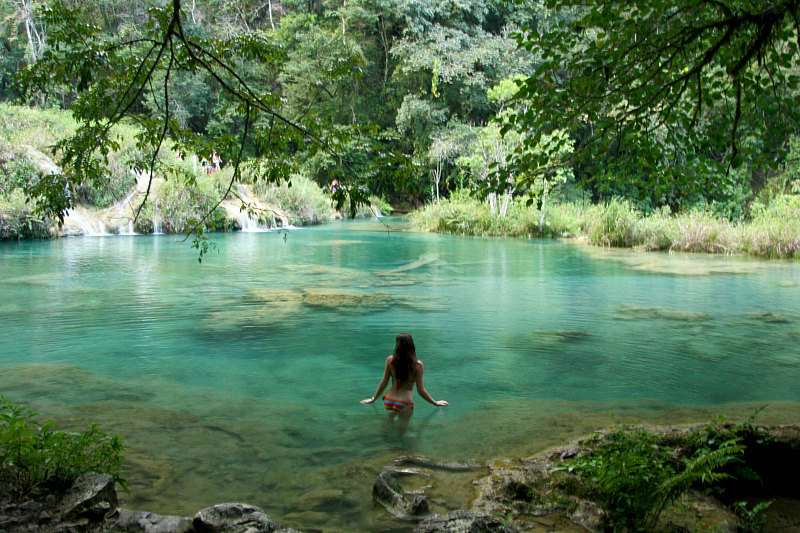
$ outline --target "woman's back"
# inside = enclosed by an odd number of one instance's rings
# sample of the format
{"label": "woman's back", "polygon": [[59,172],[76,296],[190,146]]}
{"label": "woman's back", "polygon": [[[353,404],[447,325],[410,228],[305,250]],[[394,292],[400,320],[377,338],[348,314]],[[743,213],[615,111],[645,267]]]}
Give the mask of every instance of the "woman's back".
{"label": "woman's back", "polygon": [[393,354],[388,356],[389,367],[392,378],[392,385],[391,392],[395,392],[399,393],[407,391],[410,399],[413,391],[419,369],[422,362],[416,359],[413,362],[413,368],[407,370],[411,371],[404,372],[402,377],[398,377],[398,370],[395,361],[396,358]]}
{"label": "woman's back", "polygon": [[413,392],[415,384],[420,395],[427,401],[436,406],[447,406],[447,402],[443,400],[437,401],[432,398],[425,388],[423,381],[424,367],[421,361],[417,359],[413,340],[409,334],[401,334],[396,337],[395,353],[387,356],[384,368],[384,373],[374,395],[360,402],[368,405],[373,402],[382,394],[391,377],[392,383],[391,390],[383,397],[385,407],[389,410],[409,413],[413,408]]}

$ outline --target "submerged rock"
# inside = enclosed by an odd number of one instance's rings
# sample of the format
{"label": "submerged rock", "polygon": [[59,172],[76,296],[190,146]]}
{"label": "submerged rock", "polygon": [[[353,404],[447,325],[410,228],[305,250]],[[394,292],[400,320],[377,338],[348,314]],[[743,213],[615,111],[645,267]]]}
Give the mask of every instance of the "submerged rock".
{"label": "submerged rock", "polygon": [[786,324],[791,323],[791,320],[785,316],[777,313],[769,312],[752,312],[745,315],[748,319],[760,321],[765,323],[776,324]]}
{"label": "submerged rock", "polygon": [[393,464],[399,467],[419,467],[434,470],[438,470],[450,472],[463,472],[476,471],[485,468],[485,465],[470,463],[460,463],[456,462],[446,463],[432,461],[423,457],[411,456],[397,458]]}
{"label": "submerged rock", "polygon": [[337,310],[358,308],[381,309],[388,308],[395,302],[391,295],[380,293],[345,291],[337,289],[319,288],[311,288],[303,290],[303,304],[307,306],[328,309],[333,309]]}
{"label": "submerged rock", "polygon": [[619,263],[632,270],[658,274],[678,276],[704,276],[742,274],[751,274],[764,269],[765,264],[745,259],[694,253],[641,252],[636,250],[618,249],[608,249],[591,246],[580,246],[581,250],[594,259],[613,261]]}
{"label": "submerged rock", "polygon": [[165,516],[143,511],[132,511],[124,509],[119,509],[116,515],[107,524],[109,531],[123,531],[131,533],[188,533],[192,532],[192,519],[188,517],[174,516]]}
{"label": "submerged rock", "polygon": [[663,320],[691,322],[709,320],[710,318],[708,314],[701,312],[695,312],[677,309],[654,307],[643,307],[636,305],[623,305],[618,309],[616,318],[624,320],[644,320],[659,319]]}
{"label": "submerged rock", "polygon": [[387,468],[378,475],[373,485],[372,494],[375,501],[383,506],[389,513],[398,518],[406,520],[417,520],[430,512],[429,503],[427,499],[423,494],[404,491],[399,482],[399,476],[414,475],[419,473],[412,470],[399,470]]}
{"label": "submerged rock", "polygon": [[498,517],[485,514],[461,510],[457,510],[449,513],[443,516],[436,515],[428,518],[421,522],[415,530],[416,533],[483,533],[496,532],[511,533],[519,531],[512,525],[506,523]]}
{"label": "submerged rock", "polygon": [[423,254],[416,260],[393,269],[379,272],[376,274],[380,276],[392,275],[422,268],[439,261],[439,254]]}
{"label": "submerged rock", "polygon": [[551,340],[561,342],[569,342],[582,341],[592,337],[591,333],[585,331],[575,330],[554,330],[550,331],[537,331],[533,333],[533,338]]}

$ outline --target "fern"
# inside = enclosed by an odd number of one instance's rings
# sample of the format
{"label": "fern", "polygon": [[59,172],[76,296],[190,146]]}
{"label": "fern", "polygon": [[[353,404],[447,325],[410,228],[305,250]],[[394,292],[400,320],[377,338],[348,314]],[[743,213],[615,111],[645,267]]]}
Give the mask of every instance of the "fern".
{"label": "fern", "polygon": [[740,461],[745,449],[738,437],[722,442],[718,448],[713,450],[705,449],[699,450],[694,457],[686,461],[684,470],[676,475],[669,478],[660,485],[657,491],[659,497],[658,502],[649,513],[646,523],[649,529],[653,529],[657,523],[663,509],[694,485],[709,485],[731,477],[720,470],[733,462]]}

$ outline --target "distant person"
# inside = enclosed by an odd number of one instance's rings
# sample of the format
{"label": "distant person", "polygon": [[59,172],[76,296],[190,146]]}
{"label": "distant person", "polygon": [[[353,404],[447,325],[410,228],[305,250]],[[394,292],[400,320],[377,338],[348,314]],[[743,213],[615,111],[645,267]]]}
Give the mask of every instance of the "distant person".
{"label": "distant person", "polygon": [[412,400],[414,385],[416,384],[419,395],[434,406],[447,406],[449,402],[442,400],[434,400],[425,388],[423,380],[424,367],[421,361],[417,359],[413,339],[410,334],[403,333],[397,336],[394,353],[386,358],[383,376],[373,396],[360,401],[364,404],[371,404],[382,394],[388,383],[392,377],[392,388],[383,398],[385,409],[392,412],[410,416],[413,410],[414,404]]}
{"label": "distant person", "polygon": [[211,158],[211,162],[213,163],[213,171],[218,171],[222,168],[220,166],[222,162],[221,158],[216,151],[213,151]]}
{"label": "distant person", "polygon": [[334,194],[338,191],[339,187],[339,183],[337,179],[334,179],[330,184],[330,190],[331,194]]}

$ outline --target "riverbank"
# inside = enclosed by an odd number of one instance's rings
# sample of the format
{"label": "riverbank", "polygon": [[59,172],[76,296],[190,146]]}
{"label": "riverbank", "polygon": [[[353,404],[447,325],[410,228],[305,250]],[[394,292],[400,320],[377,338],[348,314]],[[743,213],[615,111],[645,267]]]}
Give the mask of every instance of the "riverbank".
{"label": "riverbank", "polygon": [[733,223],[701,210],[674,214],[662,210],[646,216],[624,200],[615,200],[603,205],[565,203],[548,205],[542,210],[526,206],[520,201],[513,201],[504,217],[492,213],[488,203],[464,196],[429,205],[411,214],[411,220],[415,227],[423,231],[463,235],[495,237],[550,238],[579,237],[596,246],[634,248],[646,251],[675,251],[738,255],[749,255],[765,258],[800,259],[800,195],[779,195],[769,205],[754,208],[748,221]]}
{"label": "riverbank", "polygon": [[[150,533],[195,533],[296,532],[307,530],[308,522],[343,521],[352,510],[342,503],[367,507],[373,501],[381,523],[393,530],[432,533],[460,531],[495,532],[539,531],[592,532],[615,530],[658,531],[724,531],[728,532],[791,531],[800,526],[800,492],[797,488],[800,425],[756,424],[760,409],[734,423],[719,421],[678,425],[614,425],[563,440],[531,455],[518,451],[483,462],[462,462],[394,452],[376,472],[372,460],[354,466],[361,488],[344,491],[335,480],[293,503],[302,511],[282,518],[249,503],[213,503],[187,515],[128,510],[115,475],[104,473],[118,468],[104,459],[60,476],[58,466],[75,463],[74,456],[109,457],[106,452],[95,453],[98,444],[110,438],[92,426],[95,437],[79,437],[71,454],[60,453],[73,434],[60,431],[50,423],[38,432],[56,445],[18,447],[17,421],[34,430],[35,421],[8,401],[4,404],[7,416],[0,423],[0,473],[7,482],[0,491],[0,528],[11,533],[46,530],[119,531]],[[47,477],[34,477],[41,463],[55,467]],[[281,527],[275,519],[289,518],[299,529]],[[275,496],[270,490],[259,499],[270,502]],[[174,509],[188,502],[180,500],[165,505]],[[365,530],[351,522],[346,531]]]}

